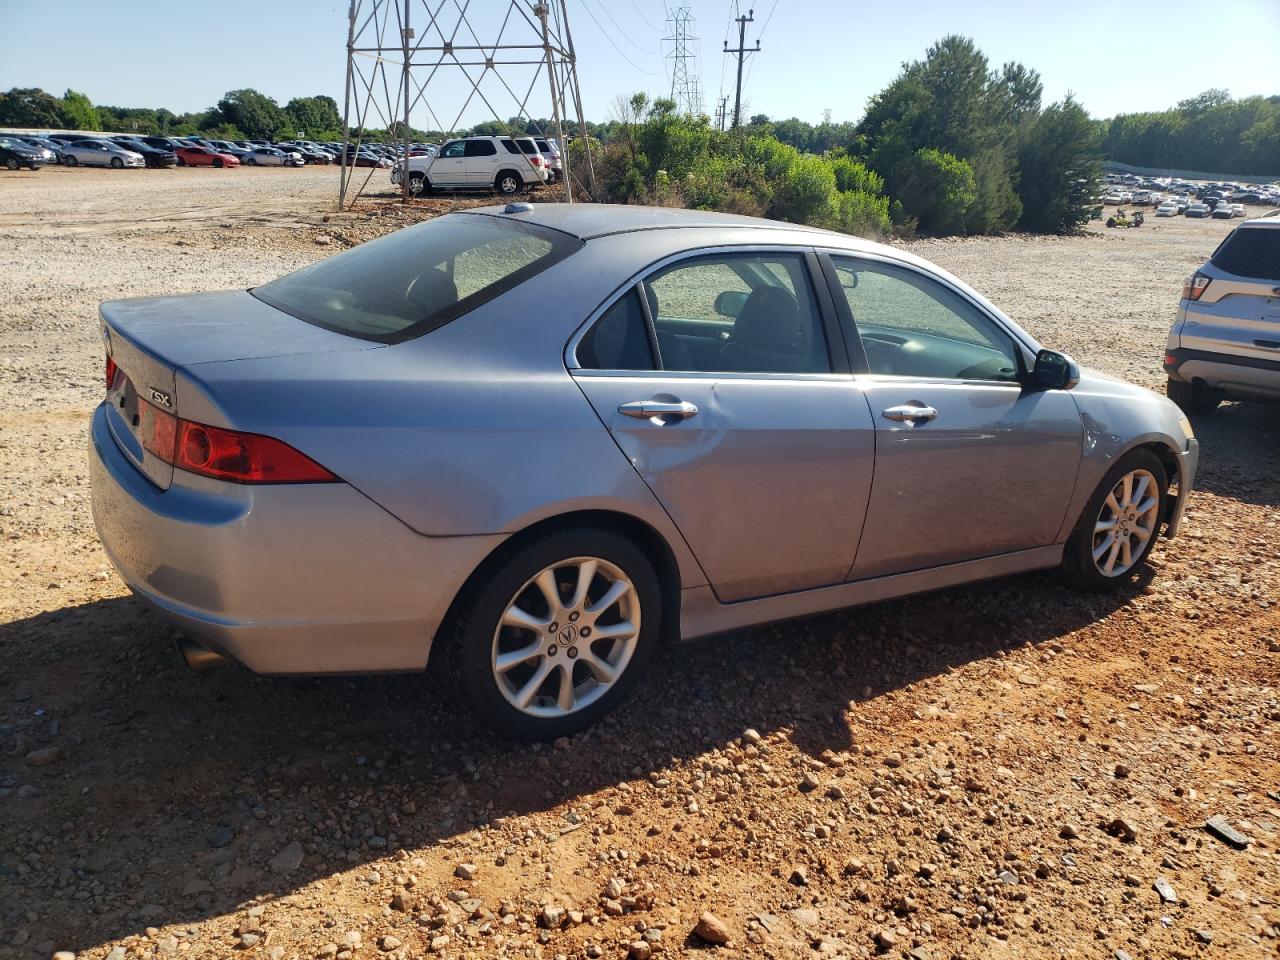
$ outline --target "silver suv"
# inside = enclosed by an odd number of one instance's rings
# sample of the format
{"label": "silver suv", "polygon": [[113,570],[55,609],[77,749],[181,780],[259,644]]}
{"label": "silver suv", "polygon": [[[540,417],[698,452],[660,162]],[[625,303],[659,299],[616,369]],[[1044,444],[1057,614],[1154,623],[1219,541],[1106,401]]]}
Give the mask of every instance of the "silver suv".
{"label": "silver suv", "polygon": [[1280,217],[1272,216],[1243,222],[1225,238],[1208,261],[1188,279],[1184,287],[1176,320],[1170,332],[1163,365],[1168,375],[1167,395],[1187,413],[1211,413],[1223,399],[1280,400]]}
{"label": "silver suv", "polygon": [[407,166],[409,192],[418,195],[432,189],[493,191],[508,196],[530,187],[543,184],[548,178],[547,168],[535,142],[528,137],[479,136],[446,141],[435,155],[411,157],[394,165],[391,171],[391,182],[398,186]]}

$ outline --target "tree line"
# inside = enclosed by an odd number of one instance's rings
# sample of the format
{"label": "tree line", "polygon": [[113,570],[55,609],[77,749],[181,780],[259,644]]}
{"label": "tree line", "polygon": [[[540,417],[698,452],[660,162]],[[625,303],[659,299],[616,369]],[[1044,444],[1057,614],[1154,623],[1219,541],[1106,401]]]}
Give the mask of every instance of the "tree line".
{"label": "tree line", "polygon": [[[618,97],[608,121],[586,123],[588,137],[594,141],[600,200],[689,206],[763,215],[863,234],[990,234],[1013,229],[1054,233],[1070,232],[1085,222],[1098,186],[1100,162],[1105,157],[1143,166],[1270,173],[1280,164],[1280,97],[1234,100],[1223,91],[1210,91],[1165,112],[1121,115],[1109,121],[1092,119],[1071,95],[1045,106],[1039,73],[1016,61],[994,68],[972,40],[955,34],[938,41],[871,98],[859,123],[833,122],[829,113],[817,124],[756,114],[737,130],[720,131],[704,116],[679,115],[671,100],[639,94]],[[206,111],[178,115],[166,110],[95,105],[83,94],[69,90],[60,98],[34,88],[0,92],[0,126],[64,127],[133,131],[140,134],[203,135],[226,139],[342,139],[342,123],[336,103],[328,96],[294,98],[283,106],[257,90],[232,90]],[[512,117],[454,131],[410,129],[413,140],[438,141],[450,136],[544,134],[552,127],[546,118]],[[370,141],[403,131],[367,131]]]}

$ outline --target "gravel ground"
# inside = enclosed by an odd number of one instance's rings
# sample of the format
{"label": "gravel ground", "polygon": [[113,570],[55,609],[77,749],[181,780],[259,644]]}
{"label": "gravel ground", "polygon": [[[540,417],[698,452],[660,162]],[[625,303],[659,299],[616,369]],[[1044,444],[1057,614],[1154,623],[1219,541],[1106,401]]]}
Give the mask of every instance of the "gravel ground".
{"label": "gravel ground", "polygon": [[[1114,598],[1078,596],[1039,574],[766,628],[664,652],[634,700],[597,728],[551,747],[517,747],[493,738],[454,710],[435,678],[261,679],[235,668],[196,677],[180,665],[169,630],[129,596],[98,548],[89,511],[83,432],[101,390],[95,307],[102,298],[251,285],[408,220],[394,208],[326,218],[338,179],[334,170],[87,171],[55,168],[0,178],[0,789],[0,958],[101,957],[420,957],[874,956],[924,958],[1280,956],[1280,422],[1274,409],[1233,404],[1198,422],[1203,466],[1183,536],[1156,549],[1150,576]],[[1092,230],[1081,238],[920,241],[910,247],[973,283],[1045,342],[1107,371],[1159,389],[1162,348],[1182,277],[1210,253],[1230,223],[1152,219],[1139,231]],[[1204,829],[1221,814],[1252,841],[1239,850]]]}

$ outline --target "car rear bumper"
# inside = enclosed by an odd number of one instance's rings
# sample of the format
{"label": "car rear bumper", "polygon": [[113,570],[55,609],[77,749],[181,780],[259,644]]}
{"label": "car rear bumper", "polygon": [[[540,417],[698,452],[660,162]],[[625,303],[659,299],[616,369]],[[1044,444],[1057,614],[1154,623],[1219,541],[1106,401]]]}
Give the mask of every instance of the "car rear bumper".
{"label": "car rear bumper", "polygon": [[1280,400],[1280,355],[1273,359],[1233,355],[1178,347],[1168,349],[1164,369],[1171,379],[1189,383],[1199,381],[1229,397],[1245,399]]}
{"label": "car rear bumper", "polygon": [[346,483],[246,486],[189,476],[164,491],[151,484],[122,454],[109,433],[104,406],[98,406],[90,430],[90,469],[93,516],[105,553],[131,589],[198,641],[260,673],[287,674],[411,671],[425,668],[433,637],[464,580],[504,536],[425,537],[413,531]]}

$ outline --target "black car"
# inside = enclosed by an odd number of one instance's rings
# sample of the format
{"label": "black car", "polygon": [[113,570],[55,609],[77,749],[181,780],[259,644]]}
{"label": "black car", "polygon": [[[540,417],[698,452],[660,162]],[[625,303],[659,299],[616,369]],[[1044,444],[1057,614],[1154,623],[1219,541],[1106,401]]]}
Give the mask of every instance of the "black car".
{"label": "black car", "polygon": [[31,146],[14,138],[0,138],[0,164],[12,171],[16,171],[23,167],[27,167],[34,171],[45,165],[45,161],[42,155]]}
{"label": "black car", "polygon": [[177,155],[171,151],[150,145],[138,139],[125,137],[114,137],[112,141],[126,148],[142,155],[147,168],[164,168],[177,166]]}
{"label": "black car", "polygon": [[147,136],[138,138],[141,142],[153,148],[168,152],[172,152],[185,145],[175,139],[161,136]]}

